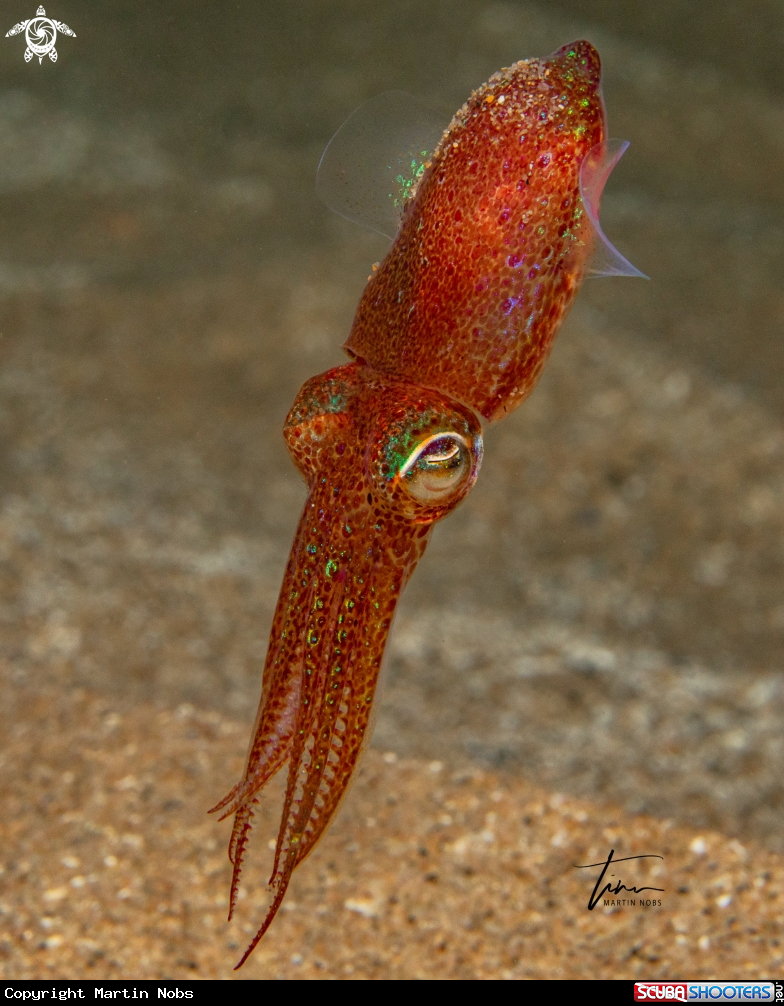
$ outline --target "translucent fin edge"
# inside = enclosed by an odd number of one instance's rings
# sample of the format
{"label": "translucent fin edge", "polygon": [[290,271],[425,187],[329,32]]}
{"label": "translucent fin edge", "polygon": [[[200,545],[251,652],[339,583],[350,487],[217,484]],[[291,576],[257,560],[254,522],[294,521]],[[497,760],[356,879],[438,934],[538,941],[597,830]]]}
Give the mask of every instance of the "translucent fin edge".
{"label": "translucent fin edge", "polygon": [[585,157],[580,169],[580,192],[584,207],[594,232],[594,247],[588,262],[586,273],[587,278],[620,276],[649,279],[647,275],[638,269],[616,249],[604,233],[599,220],[599,206],[603,190],[611,173],[629,146],[629,141],[610,139],[604,143],[596,145]]}

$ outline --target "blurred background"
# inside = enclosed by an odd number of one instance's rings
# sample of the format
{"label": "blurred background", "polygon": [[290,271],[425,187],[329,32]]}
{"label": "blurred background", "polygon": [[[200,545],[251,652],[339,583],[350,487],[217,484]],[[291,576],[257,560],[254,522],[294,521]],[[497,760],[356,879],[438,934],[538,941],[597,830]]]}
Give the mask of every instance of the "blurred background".
{"label": "blurred background", "polygon": [[[388,242],[331,214],[315,200],[314,173],[326,141],[357,105],[383,90],[403,88],[449,116],[497,68],[586,36],[601,50],[611,135],[632,141],[603,198],[603,224],[610,238],[652,281],[607,279],[586,282],[537,391],[517,413],[488,432],[482,477],[466,503],[441,525],[401,604],[392,637],[374,744],[384,750],[516,774],[546,786],[784,848],[784,591],[784,388],[784,64],[784,17],[780,0],[645,3],[641,0],[528,3],[443,2],[113,3],[48,0],[47,14],[70,25],[77,38],[58,37],[58,62],[23,62],[24,37],[0,38],[0,702],[10,724],[24,721],[36,696],[88,692],[118,711],[142,705],[217,711],[251,728],[270,622],[304,490],[282,444],[281,423],[302,381],[344,360],[340,350],[371,264],[384,256]],[[34,15],[35,0],[4,5],[5,30]]]}

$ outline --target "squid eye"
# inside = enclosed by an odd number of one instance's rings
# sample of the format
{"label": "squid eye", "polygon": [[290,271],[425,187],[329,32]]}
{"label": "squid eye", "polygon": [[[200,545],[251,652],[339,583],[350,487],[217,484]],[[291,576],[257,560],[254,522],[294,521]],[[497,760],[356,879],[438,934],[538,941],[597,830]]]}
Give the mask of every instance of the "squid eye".
{"label": "squid eye", "polygon": [[412,497],[422,503],[436,503],[444,501],[460,489],[471,475],[472,462],[469,446],[462,436],[455,434],[436,434],[419,445],[400,470],[401,484]]}

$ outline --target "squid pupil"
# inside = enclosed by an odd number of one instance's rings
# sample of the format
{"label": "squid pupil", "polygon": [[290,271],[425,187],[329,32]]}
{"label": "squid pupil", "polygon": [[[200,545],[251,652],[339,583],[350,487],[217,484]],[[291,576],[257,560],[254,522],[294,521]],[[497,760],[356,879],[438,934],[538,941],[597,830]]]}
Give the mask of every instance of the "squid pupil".
{"label": "squid pupil", "polygon": [[408,492],[421,503],[433,503],[443,500],[457,490],[470,470],[465,445],[456,437],[446,435],[434,438],[423,446],[419,450],[409,461],[404,476],[404,483]]}
{"label": "squid pupil", "polygon": [[460,461],[460,447],[455,441],[447,441],[445,442],[436,442],[431,450],[424,455],[419,462],[430,468],[451,468]]}

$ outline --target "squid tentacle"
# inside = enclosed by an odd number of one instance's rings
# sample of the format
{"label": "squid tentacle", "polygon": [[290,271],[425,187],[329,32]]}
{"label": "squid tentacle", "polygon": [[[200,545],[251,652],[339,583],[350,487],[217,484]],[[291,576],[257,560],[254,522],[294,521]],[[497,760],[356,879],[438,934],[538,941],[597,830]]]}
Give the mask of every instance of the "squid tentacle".
{"label": "squid tentacle", "polygon": [[[300,695],[302,665],[304,658],[303,647],[296,628],[302,595],[295,581],[299,561],[298,550],[299,534],[289,559],[271,633],[276,645],[270,648],[266,659],[262,695],[244,777],[222,801],[211,809],[210,813],[222,811],[220,821],[235,813],[228,854],[232,867],[228,919],[232,919],[238,898],[239,884],[245,854],[253,826],[253,808],[258,792],[285,763],[289,757],[293,740]],[[306,584],[304,600],[309,606],[312,602],[312,584]],[[294,650],[287,653],[287,646]]]}
{"label": "squid tentacle", "polygon": [[[362,586],[369,572],[360,557],[366,545],[366,531],[369,513],[360,513],[350,523],[333,501],[340,493],[340,478],[336,470],[321,483],[325,488],[313,492],[308,508],[317,514],[325,537],[320,558],[324,568],[305,635],[306,642],[313,647],[306,657],[297,727],[293,744],[281,826],[270,883],[273,890],[286,883],[298,857],[298,846],[315,802],[327,762],[328,753],[324,751],[324,735],[330,740],[340,705],[329,686],[331,679],[338,686],[350,676],[355,650],[356,601],[351,597],[356,591],[360,600],[364,595]],[[332,493],[327,487],[337,482]]]}
{"label": "squid tentacle", "polygon": [[[341,652],[348,649],[345,674],[335,682],[332,689],[325,687],[322,699],[322,710],[314,737],[311,767],[305,782],[306,794],[291,825],[296,841],[289,844],[289,852],[282,864],[277,862],[270,883],[275,889],[282,884],[287,885],[293,870],[310,852],[318,836],[327,825],[330,815],[325,815],[326,798],[332,791],[336,780],[335,764],[339,763],[341,738],[338,723],[342,712],[345,716],[347,701],[353,691],[354,679],[362,672],[363,656],[357,628],[366,620],[373,588],[360,582],[368,577],[354,576],[355,585],[362,590],[359,602],[355,604],[351,620],[353,624],[350,629],[336,629],[335,640]],[[346,584],[344,605],[350,601],[351,584]],[[342,632],[347,632],[347,641],[340,638]],[[316,831],[316,825],[320,818],[323,823]]]}
{"label": "squid tentacle", "polygon": [[[271,924],[281,904],[294,868],[300,858],[300,841],[318,798],[328,758],[323,756],[323,737],[331,738],[342,703],[329,694],[328,683],[334,660],[328,659],[330,649],[341,651],[344,647],[341,611],[352,587],[345,567],[329,580],[318,585],[331,593],[328,601],[323,608],[313,606],[306,637],[311,639],[314,632],[321,631],[313,656],[306,658],[303,668],[300,709],[292,746],[284,808],[270,884],[275,896],[263,922],[237,966],[241,967]],[[317,625],[320,619],[324,620],[324,626]]]}
{"label": "squid tentacle", "polygon": [[[307,841],[301,842],[296,861],[291,868],[299,865],[313,849],[335,815],[348,789],[352,776],[365,744],[369,738],[376,708],[373,699],[381,670],[384,644],[390,630],[398,600],[406,583],[427,545],[432,527],[419,528],[419,536],[414,538],[404,567],[398,571],[398,577],[387,589],[385,610],[378,608],[375,619],[366,618],[368,610],[376,604],[376,592],[372,581],[366,595],[366,609],[359,613],[358,620],[362,637],[357,640],[352,660],[352,671],[344,689],[339,711],[330,740],[330,749],[335,755],[329,767],[331,776],[328,791],[323,793],[323,803],[308,822]],[[374,570],[381,570],[385,562],[379,557],[374,564]]]}
{"label": "squid tentacle", "polygon": [[307,666],[311,661],[306,661],[302,691],[301,710],[291,754],[289,773],[281,826],[270,883],[270,888],[277,889],[284,876],[286,884],[293,865],[288,869],[288,861],[296,858],[296,850],[302,830],[302,818],[309,816],[316,794],[311,791],[312,780],[320,776],[324,766],[319,760],[317,747],[319,735],[327,728],[333,712],[326,699],[327,683],[332,662],[324,651],[333,644],[337,630],[339,614],[346,588],[346,570],[341,570],[332,589],[327,622],[331,629],[320,638],[318,648],[312,659],[312,667]]}
{"label": "squid tentacle", "polygon": [[[342,591],[336,591],[344,609],[356,591],[358,595],[348,627],[346,617],[336,623],[329,640],[345,659],[344,687],[329,688],[331,674],[323,675],[309,687],[319,705],[317,717],[308,713],[304,700],[291,760],[283,817],[270,884],[274,897],[263,922],[237,966],[241,967],[270,926],[281,904],[294,870],[312,850],[334,816],[347,790],[371,722],[374,695],[380,670],[383,645],[379,648],[377,636],[387,637],[399,594],[427,544],[430,528],[412,539],[404,565],[386,592],[386,604],[373,620],[369,616],[376,603],[375,573],[384,567],[384,557],[378,548],[368,547],[373,561],[350,577],[346,576]],[[322,666],[330,667],[332,663],[319,654]]]}
{"label": "squid tentacle", "polygon": [[[298,558],[299,533],[289,559],[270,635],[276,645],[270,647],[265,663],[261,700],[243,778],[209,813],[220,813],[219,820],[223,820],[247,804],[285,763],[289,756],[294,733],[299,696],[302,662],[304,658],[303,647],[297,628],[297,617],[303,600],[308,607],[311,602],[312,584],[307,589],[304,599],[295,581]],[[287,653],[287,646],[293,646],[293,653]]]}
{"label": "squid tentacle", "polygon": [[232,921],[238,897],[239,884],[245,853],[252,828],[253,805],[258,801],[254,800],[239,809],[236,814],[229,846],[229,859],[233,866],[228,917],[228,921]]}

